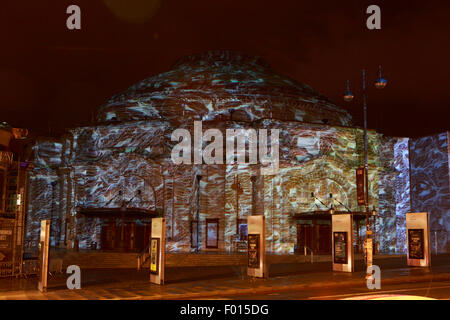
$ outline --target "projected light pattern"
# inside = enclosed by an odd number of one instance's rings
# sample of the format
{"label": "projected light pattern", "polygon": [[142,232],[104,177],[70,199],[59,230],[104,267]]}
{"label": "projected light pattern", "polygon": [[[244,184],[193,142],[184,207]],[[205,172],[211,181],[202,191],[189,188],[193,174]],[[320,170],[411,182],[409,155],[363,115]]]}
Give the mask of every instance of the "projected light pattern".
{"label": "projected light pattern", "polygon": [[29,204],[27,208],[28,212],[26,217],[27,221],[26,225],[27,231],[27,240],[38,241],[41,224],[41,220],[46,219],[51,219],[51,237],[50,239],[51,245],[57,245],[55,234],[61,234],[61,210],[65,205],[64,199],[61,194],[60,177],[58,173],[58,168],[61,164],[61,158],[62,145],[59,141],[43,140],[39,139],[33,149],[35,162],[35,168],[29,174],[29,185],[28,192]]}
{"label": "projected light pattern", "polygon": [[[198,221],[198,237],[200,250],[232,251],[239,221],[252,214],[264,214],[266,218],[266,247],[270,253],[292,253],[297,242],[296,215],[317,210],[328,210],[332,205],[339,211],[364,211],[356,202],[355,169],[364,163],[363,133],[361,129],[340,126],[350,124],[350,116],[305,85],[276,74],[261,59],[227,53],[209,53],[183,59],[170,71],[145,80],[113,98],[99,111],[99,125],[74,129],[57,141],[39,140],[35,147],[36,167],[30,174],[27,239],[37,240],[40,219],[52,219],[52,244],[63,244],[72,249],[77,238],[80,248],[98,248],[102,240],[101,229],[107,219],[82,213],[100,209],[107,216],[109,211],[120,210],[127,215],[136,210],[143,210],[150,217],[162,213],[166,219],[167,250],[188,252],[193,250],[191,239],[193,222]],[[203,118],[203,129],[216,128],[224,132],[228,128],[280,129],[280,170],[277,176],[262,176],[258,165],[174,165],[170,158],[172,146],[171,133],[178,128],[187,128],[193,136],[193,122]],[[370,208],[374,207],[379,214],[376,230],[376,238],[382,252],[405,252],[404,214],[410,210],[408,138],[391,138],[369,131],[368,139]],[[219,219],[218,249],[206,249],[206,219]],[[138,224],[149,223],[142,217],[133,219]],[[311,198],[311,192],[325,204]],[[328,126],[322,123],[327,118]]]}
{"label": "projected light pattern", "polygon": [[379,248],[381,252],[396,252],[401,253],[406,250],[405,219],[405,214],[410,211],[409,163],[408,138],[401,138],[383,137],[380,155],[380,160],[383,169],[380,173],[379,190],[379,200],[380,204],[376,226],[379,242]]}
{"label": "projected light pattern", "polygon": [[351,125],[351,117],[349,113],[335,105],[307,85],[275,73],[265,61],[258,57],[254,57],[243,54],[224,51],[218,51],[182,58],[172,70],[144,80],[131,87],[126,91],[111,98],[107,104],[101,108],[98,117],[99,122],[165,119],[179,127],[179,123],[190,122],[194,119],[222,121],[231,118],[231,112],[234,120],[253,121],[266,118],[322,123],[325,118],[330,125]]}
{"label": "projected light pattern", "polygon": [[416,212],[430,212],[430,234],[433,253],[436,249],[435,243],[437,243],[437,252],[450,252],[450,193],[449,146],[449,132],[440,134],[411,140],[411,183],[412,205]]}
{"label": "projected light pattern", "polygon": [[[28,237],[37,238],[39,229],[37,220],[52,217],[52,240],[54,244],[72,240],[78,235],[80,248],[90,248],[101,241],[101,219],[74,215],[79,208],[104,209],[122,207],[146,209],[152,211],[161,207],[167,220],[168,250],[173,251],[191,251],[191,221],[197,220],[197,192],[199,192],[199,242],[205,251],[205,219],[219,218],[219,250],[232,251],[237,219],[244,219],[253,212],[266,215],[268,251],[279,253],[292,253],[297,240],[295,215],[316,210],[327,210],[334,202],[334,207],[345,212],[345,206],[354,211],[364,210],[356,204],[355,168],[363,163],[359,154],[362,142],[362,130],[357,129],[272,120],[255,123],[256,127],[281,129],[280,154],[280,174],[276,176],[259,176],[259,167],[254,165],[226,165],[174,166],[170,161],[168,152],[161,154],[159,150],[168,150],[170,138],[169,130],[154,129],[164,127],[161,123],[127,123],[76,129],[72,131],[72,137],[60,143],[43,142],[35,147],[38,156],[37,167],[32,173],[30,188],[33,200],[29,212],[30,223],[28,230]],[[381,218],[377,228],[380,235],[381,250],[393,253],[398,245],[396,241],[399,225],[398,221],[407,209],[409,185],[403,180],[408,176],[407,139],[387,139],[370,131],[369,147],[370,193],[371,203],[380,213]],[[324,201],[325,206],[310,197],[311,192]],[[237,179],[242,190],[238,196],[234,186]],[[215,124],[204,122],[204,130]],[[228,127],[242,126],[229,121]],[[199,186],[196,175],[202,175]],[[251,176],[257,177],[254,186]],[[152,148],[154,152],[144,152]],[[335,200],[329,198],[330,192]]]}

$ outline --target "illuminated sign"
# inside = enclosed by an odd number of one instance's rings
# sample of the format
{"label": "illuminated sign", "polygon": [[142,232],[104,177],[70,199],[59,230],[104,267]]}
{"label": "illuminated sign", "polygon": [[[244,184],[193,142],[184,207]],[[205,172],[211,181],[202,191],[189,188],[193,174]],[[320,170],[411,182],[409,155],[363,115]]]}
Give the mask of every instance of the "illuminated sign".
{"label": "illuminated sign", "polygon": [[258,234],[249,234],[248,237],[248,267],[253,268],[259,268],[260,266],[259,244],[260,239],[260,235]]}
{"label": "illuminated sign", "polygon": [[39,262],[38,284],[38,290],[42,292],[46,292],[47,288],[48,274],[49,250],[50,223],[50,220],[42,220],[41,222],[40,241],[38,245],[39,253],[39,257],[38,264]]}
{"label": "illuminated sign", "polygon": [[332,265],[333,271],[354,272],[354,267],[353,238],[353,218],[352,214],[332,214],[332,253],[333,257],[332,260],[333,264]]}
{"label": "illuminated sign", "polygon": [[333,233],[334,241],[334,263],[343,264],[347,264],[348,262],[347,249],[347,232],[335,232]]}
{"label": "illuminated sign", "polygon": [[160,285],[164,283],[165,256],[165,231],[166,225],[165,218],[152,218],[151,232],[150,245],[150,282]]}
{"label": "illuminated sign", "polygon": [[266,278],[268,275],[267,265],[265,260],[265,216],[260,215],[247,216],[248,240],[247,246],[248,256],[248,262],[247,275],[251,277],[255,277]]}
{"label": "illuminated sign", "polygon": [[151,240],[150,253],[150,272],[153,273],[158,274],[159,260],[159,238],[152,238]]}
{"label": "illuminated sign", "polygon": [[422,229],[408,229],[408,255],[409,259],[424,259],[424,230]]}
{"label": "illuminated sign", "polygon": [[408,253],[407,258],[407,264],[411,266],[429,267],[431,264],[430,237],[430,230],[429,213],[425,212],[419,213],[406,213],[407,244]]}

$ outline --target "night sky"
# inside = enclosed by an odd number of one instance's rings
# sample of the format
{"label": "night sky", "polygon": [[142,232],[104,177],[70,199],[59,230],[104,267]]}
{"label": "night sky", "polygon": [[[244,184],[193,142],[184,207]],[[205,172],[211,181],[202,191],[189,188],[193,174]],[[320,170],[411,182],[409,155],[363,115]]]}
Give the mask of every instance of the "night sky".
{"label": "night sky", "polygon": [[[56,135],[63,133],[66,128],[89,124],[95,110],[112,96],[145,78],[171,69],[174,62],[182,56],[210,50],[233,50],[261,56],[270,63],[275,71],[306,83],[352,113],[357,126],[362,124],[361,69],[367,68],[369,84],[368,91],[369,127],[388,135],[416,137],[450,130],[449,45],[450,23],[448,17],[450,1],[413,1],[409,0],[371,1],[301,1],[255,1],[251,0],[229,1],[208,0],[204,1],[148,0],[55,0],[21,1],[2,1],[0,16],[0,121],[6,121],[16,127],[30,128],[35,134]],[[80,5],[82,12],[82,28],[79,32],[66,29],[66,8],[71,4]],[[381,30],[367,30],[366,25],[366,7],[374,3],[381,7]],[[383,90],[374,89],[373,82],[376,78],[379,64],[383,66],[383,74],[389,85]],[[355,100],[349,104],[341,100],[347,78],[351,81]]]}

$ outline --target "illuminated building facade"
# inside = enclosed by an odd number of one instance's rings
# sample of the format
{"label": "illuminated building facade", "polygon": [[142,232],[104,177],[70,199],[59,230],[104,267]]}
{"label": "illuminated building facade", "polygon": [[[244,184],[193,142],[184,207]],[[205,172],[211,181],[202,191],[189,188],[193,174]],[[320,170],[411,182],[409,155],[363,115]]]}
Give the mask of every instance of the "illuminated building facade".
{"label": "illuminated building facade", "polygon": [[[169,71],[144,80],[115,96],[99,109],[96,123],[90,126],[71,129],[65,136],[55,140],[39,139],[34,147],[35,167],[30,176],[29,202],[27,220],[27,238],[32,241],[38,238],[40,219],[51,219],[51,242],[53,246],[75,249],[142,251],[148,245],[151,217],[162,216],[166,218],[167,250],[171,252],[211,251],[232,252],[245,247],[246,216],[266,215],[266,247],[269,252],[289,254],[308,246],[315,252],[326,254],[331,250],[329,208],[357,213],[365,210],[357,204],[355,169],[364,163],[363,130],[353,126],[350,114],[306,85],[276,73],[262,59],[226,52],[211,52],[183,58]],[[405,252],[404,214],[411,210],[410,168],[417,170],[410,163],[410,138],[390,138],[369,129],[369,180],[370,208],[377,210],[376,239],[380,252]],[[175,165],[171,159],[171,150],[176,143],[171,140],[171,135],[177,128],[185,128],[193,132],[194,121],[202,121],[203,130],[215,127],[223,132],[227,129],[280,129],[279,162],[280,170],[278,175],[260,175],[260,166],[251,164]],[[363,236],[365,222],[357,219],[359,237]],[[441,227],[448,234],[449,222]]]}

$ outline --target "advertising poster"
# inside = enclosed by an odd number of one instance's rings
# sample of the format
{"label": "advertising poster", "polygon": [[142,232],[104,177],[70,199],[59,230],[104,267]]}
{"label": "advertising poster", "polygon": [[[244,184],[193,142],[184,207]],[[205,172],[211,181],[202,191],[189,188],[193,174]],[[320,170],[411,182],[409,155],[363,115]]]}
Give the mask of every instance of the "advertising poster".
{"label": "advertising poster", "polygon": [[41,222],[40,241],[38,245],[39,247],[39,261],[38,286],[38,290],[42,292],[46,292],[47,288],[48,274],[49,250],[50,221],[51,220],[42,220]]}
{"label": "advertising poster", "polygon": [[333,271],[352,272],[354,271],[354,267],[353,238],[353,218],[352,214],[332,214],[332,247],[331,245],[332,252],[332,267]]}
{"label": "advertising poster", "polygon": [[334,232],[333,237],[334,235],[334,263],[345,264],[347,264],[347,258],[348,260],[347,251],[347,232]]}
{"label": "advertising poster", "polygon": [[259,244],[260,239],[260,235],[258,234],[249,234],[248,237],[248,267],[251,268],[259,268],[260,266]]}
{"label": "advertising poster", "polygon": [[152,238],[151,240],[150,253],[150,272],[153,273],[158,274],[159,258],[159,238]]}
{"label": "advertising poster", "polygon": [[247,217],[247,229],[248,233],[247,238],[247,252],[248,256],[247,267],[247,274],[249,277],[266,278],[268,277],[268,270],[266,262],[265,247],[265,215],[254,215]]}
{"label": "advertising poster", "polygon": [[409,245],[408,251],[409,259],[424,259],[424,230],[422,229],[408,229],[408,247]]}

